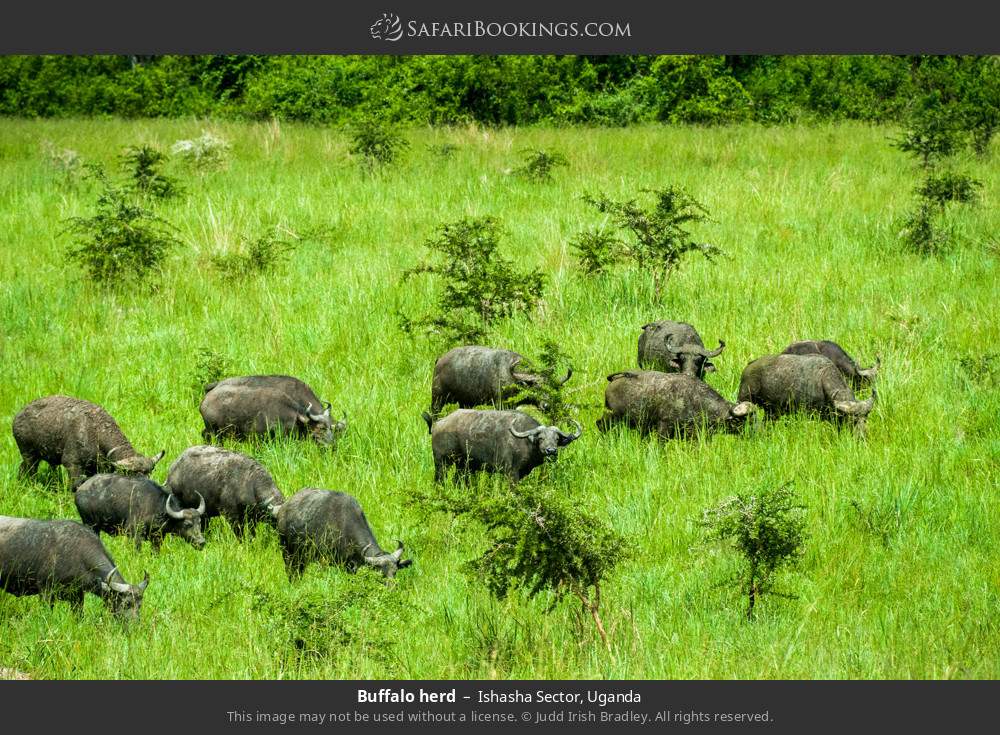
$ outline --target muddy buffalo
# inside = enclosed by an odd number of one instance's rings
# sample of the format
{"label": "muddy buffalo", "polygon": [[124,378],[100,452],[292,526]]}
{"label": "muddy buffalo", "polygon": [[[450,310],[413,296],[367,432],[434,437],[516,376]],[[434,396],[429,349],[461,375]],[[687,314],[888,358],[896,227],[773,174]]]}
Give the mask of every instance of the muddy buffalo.
{"label": "muddy buffalo", "polygon": [[52,467],[61,465],[66,468],[73,491],[89,476],[105,470],[112,470],[131,474],[148,475],[163,456],[163,451],[151,458],[139,454],[111,416],[104,408],[91,402],[63,395],[54,395],[32,401],[15,416],[12,427],[14,438],[22,458],[19,470],[20,476],[35,477],[40,462],[44,460]]}
{"label": "muddy buffalo", "polygon": [[410,565],[413,560],[402,560],[403,542],[398,540],[396,550],[390,553],[381,548],[358,501],[347,493],[316,488],[304,488],[292,496],[277,512],[277,527],[288,577],[291,581],[300,576],[309,562],[318,561],[342,565],[352,573],[363,565],[380,571],[386,578],[393,578],[397,571]]}
{"label": "muddy buffalo", "polygon": [[333,445],[338,435],[347,429],[346,418],[334,423],[331,418],[331,405],[321,400],[305,382],[291,376],[267,375],[228,378],[205,386],[206,392],[199,409],[205,425],[202,437],[210,442],[226,436],[244,439],[254,436],[282,434],[312,439],[322,445]]}
{"label": "muddy buffalo", "polygon": [[85,592],[89,592],[102,598],[115,615],[130,619],[138,619],[145,590],[149,581],[148,573],[139,585],[129,584],[121,575],[113,559],[95,532],[80,523],[66,520],[41,520],[0,516],[0,588],[16,596],[41,595],[52,604],[57,600],[69,601],[76,611],[82,610]]}
{"label": "muddy buffalo", "polygon": [[[433,372],[431,414],[437,416],[445,405],[456,402],[461,408],[471,408],[482,405],[507,406],[537,404],[537,398],[527,395],[521,395],[525,390],[542,384],[544,377],[518,368],[523,359],[522,355],[510,350],[479,346],[461,346],[448,351],[437,360]],[[570,367],[561,383],[568,381],[573,374]]]}
{"label": "muddy buffalo", "polygon": [[719,346],[714,350],[707,350],[695,328],[687,323],[665,320],[647,324],[642,327],[638,342],[638,367],[670,373],[674,372],[683,373],[699,379],[703,378],[705,373],[717,370],[711,359],[721,354],[725,347],[725,341],[719,340]]}
{"label": "muddy buffalo", "polygon": [[137,549],[141,549],[144,540],[148,540],[158,552],[165,534],[173,534],[185,540],[197,549],[202,549],[205,543],[201,528],[201,519],[207,507],[203,497],[199,496],[198,508],[182,508],[177,497],[150,479],[108,474],[100,474],[90,478],[79,487],[75,495],[75,503],[83,522],[96,532],[127,535],[133,537]]}
{"label": "muddy buffalo", "polygon": [[480,471],[504,473],[515,483],[547,460],[556,460],[559,450],[580,437],[582,429],[576,421],[576,433],[567,434],[555,426],[545,426],[527,414],[514,410],[483,410],[459,409],[436,422],[425,412],[423,417],[431,434],[436,482],[444,479],[448,466],[454,466],[463,474]]}
{"label": "muddy buffalo", "polygon": [[221,515],[228,520],[237,536],[241,537],[259,522],[274,523],[276,510],[285,500],[270,474],[258,461],[242,453],[217,447],[200,445],[186,449],[169,468],[165,485],[187,507],[204,505],[203,517],[206,528],[210,518]]}
{"label": "muddy buffalo", "polygon": [[874,387],[869,399],[862,401],[857,399],[837,366],[825,356],[814,354],[781,354],[761,357],[748,364],[742,374],[738,397],[739,401],[750,401],[762,407],[768,415],[775,416],[797,411],[815,412],[825,418],[853,421],[860,433],[864,432],[866,418],[873,408],[878,395]]}
{"label": "muddy buffalo", "polygon": [[806,340],[793,343],[784,349],[783,354],[817,354],[825,356],[832,361],[855,390],[859,390],[874,381],[880,367],[880,360],[876,359],[876,364],[868,368],[860,368],[854,359],[835,342],[824,340]]}
{"label": "muddy buffalo", "polygon": [[739,431],[755,407],[748,401],[734,403],[727,400],[704,382],[687,374],[652,371],[628,371],[609,375],[605,393],[605,413],[596,425],[603,432],[619,422],[645,433],[656,433],[664,437],[686,436],[702,428],[711,431]]}

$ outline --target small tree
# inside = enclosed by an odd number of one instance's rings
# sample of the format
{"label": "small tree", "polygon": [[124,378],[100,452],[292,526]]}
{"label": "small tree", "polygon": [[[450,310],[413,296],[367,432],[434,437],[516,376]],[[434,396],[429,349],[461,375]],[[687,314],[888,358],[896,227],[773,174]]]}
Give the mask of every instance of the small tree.
{"label": "small tree", "polygon": [[550,610],[568,594],[580,601],[584,613],[590,616],[604,644],[610,648],[607,632],[600,615],[602,583],[619,563],[632,552],[625,538],[592,514],[582,509],[579,503],[558,491],[527,483],[497,487],[490,491],[473,493],[443,483],[435,485],[434,496],[422,499],[435,509],[473,518],[484,526],[489,538],[489,547],[477,558],[466,563],[465,569],[476,579],[484,582],[492,594],[501,599],[517,589],[525,591],[530,598],[546,590],[555,596]]}
{"label": "small tree", "polygon": [[957,106],[947,103],[939,90],[932,90],[917,100],[910,111],[907,127],[900,136],[892,140],[892,145],[899,149],[916,157],[923,168],[927,169],[961,149],[964,143],[964,137],[960,112]]}
{"label": "small tree", "polygon": [[396,161],[409,144],[405,137],[394,127],[381,117],[370,115],[359,119],[353,124],[351,133],[352,138],[349,150],[351,154],[360,156],[362,164],[369,173],[373,172],[378,168],[387,166]]}
{"label": "small tree", "polygon": [[159,199],[166,199],[178,196],[182,193],[182,188],[176,180],[162,172],[161,168],[167,159],[166,155],[149,145],[127,147],[121,157],[122,165],[131,178],[130,186],[132,190],[139,194]]}
{"label": "small tree", "polygon": [[947,205],[953,202],[968,203],[976,201],[981,183],[970,176],[951,170],[939,169],[966,143],[968,115],[957,99],[944,95],[940,89],[932,88],[912,107],[907,129],[892,144],[916,158],[923,172],[923,182],[913,189],[918,199],[914,209],[903,218],[900,229],[900,235],[909,250],[926,255],[932,255],[948,249],[951,239],[951,234],[937,222],[945,213]]}
{"label": "small tree", "polygon": [[90,279],[106,286],[117,285],[129,280],[143,281],[160,266],[170,251],[181,244],[174,234],[175,230],[169,223],[155,215],[121,187],[112,186],[100,169],[94,167],[93,174],[105,186],[98,199],[95,214],[90,217],[77,217],[67,220],[66,232],[76,235],[75,244],[68,250],[68,257],[82,266]]}
{"label": "small tree", "polygon": [[524,161],[523,165],[513,170],[515,174],[529,180],[541,183],[546,183],[552,180],[552,173],[555,168],[568,166],[568,159],[559,152],[535,149],[523,151]]}
{"label": "small tree", "polygon": [[564,385],[572,373],[568,357],[553,339],[544,339],[541,350],[537,358],[524,360],[518,365],[518,370],[540,376],[542,380],[539,384],[526,387],[510,401],[515,404],[527,396],[533,398],[549,425],[557,425],[571,418],[575,412],[576,407],[569,404],[564,394]]}
{"label": "small tree", "polygon": [[438,262],[425,264],[403,272],[403,281],[419,274],[437,275],[444,284],[436,299],[437,313],[414,320],[402,316],[402,328],[409,333],[418,329],[441,335],[454,342],[475,341],[485,335],[487,329],[499,319],[533,309],[541,299],[544,291],[544,275],[539,271],[518,272],[499,252],[502,227],[493,217],[464,218],[441,226],[437,235],[428,239],[424,245],[438,256]]}
{"label": "small tree", "polygon": [[644,207],[635,200],[615,201],[601,194],[596,197],[584,195],[583,200],[611,218],[614,224],[630,236],[617,249],[618,259],[629,260],[640,268],[651,270],[655,294],[658,298],[666,281],[685,256],[692,252],[698,252],[710,260],[722,252],[717,246],[693,242],[687,226],[708,219],[708,210],[679,186],[669,186],[659,189],[642,189],[655,197],[653,207]]}
{"label": "small tree", "polygon": [[749,493],[738,494],[716,507],[704,511],[702,521],[710,540],[729,543],[743,556],[741,572],[733,580],[747,596],[747,618],[752,619],[756,602],[764,594],[780,594],[773,589],[773,577],[780,568],[794,565],[801,558],[805,536],[804,506],[797,503],[790,482],[782,486]]}

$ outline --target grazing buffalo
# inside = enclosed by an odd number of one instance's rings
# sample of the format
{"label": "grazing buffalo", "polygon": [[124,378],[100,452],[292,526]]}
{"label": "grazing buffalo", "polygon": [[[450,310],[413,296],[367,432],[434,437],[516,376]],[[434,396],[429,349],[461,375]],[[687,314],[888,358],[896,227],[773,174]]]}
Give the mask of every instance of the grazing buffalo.
{"label": "grazing buffalo", "polygon": [[[462,346],[450,350],[437,360],[433,371],[431,414],[437,416],[445,405],[455,402],[464,409],[482,405],[507,406],[537,404],[537,399],[530,396],[517,397],[523,390],[542,384],[542,376],[516,369],[524,358],[519,354],[509,350],[478,346]],[[566,383],[572,375],[571,367],[560,383]]]}
{"label": "grazing buffalo", "polygon": [[140,584],[132,585],[125,581],[111,556],[96,533],[78,522],[65,520],[45,520],[0,516],[0,589],[17,596],[42,595],[51,604],[60,599],[70,602],[75,610],[82,610],[85,592],[90,592],[102,598],[115,615],[130,619],[138,619],[144,593],[149,581],[148,573]]}
{"label": "grazing buffalo", "polygon": [[605,395],[605,413],[597,423],[598,429],[605,431],[620,422],[645,433],[655,432],[666,438],[688,435],[702,427],[712,431],[738,431],[755,407],[749,402],[731,403],[704,382],[687,374],[650,371],[628,371],[609,375]]}
{"label": "grazing buffalo", "polygon": [[859,433],[864,432],[866,418],[876,402],[877,393],[874,387],[870,398],[864,401],[857,400],[841,372],[831,360],[821,355],[780,354],[761,357],[748,364],[742,374],[738,397],[739,401],[750,401],[762,407],[768,415],[774,416],[797,411],[811,411],[829,419],[844,419],[854,422]]}
{"label": "grazing buffalo", "polygon": [[188,448],[171,464],[165,484],[184,506],[204,506],[203,515],[206,528],[209,519],[221,515],[228,520],[237,536],[243,537],[248,525],[251,529],[260,521],[274,523],[275,512],[285,499],[268,471],[258,461],[242,453],[217,447],[200,445]]}
{"label": "grazing buffalo", "polygon": [[331,421],[330,404],[321,400],[307,384],[297,378],[286,376],[269,375],[230,378],[204,386],[206,392],[199,409],[205,424],[203,436],[207,442],[223,436],[246,438],[257,435],[284,434],[312,439],[322,445],[333,445],[338,435],[347,429],[346,418],[336,423]]}
{"label": "grazing buffalo", "polygon": [[141,548],[143,541],[148,539],[158,552],[165,534],[174,534],[184,539],[197,549],[202,549],[205,543],[201,528],[201,519],[206,509],[205,499],[200,496],[198,508],[182,508],[176,496],[156,483],[146,478],[127,477],[113,474],[100,474],[90,478],[79,487],[75,496],[75,502],[82,521],[96,532],[115,534],[122,533],[134,537],[137,550]]}
{"label": "grazing buffalo", "polygon": [[686,374],[699,379],[703,378],[705,372],[711,372],[717,369],[710,359],[719,355],[725,347],[725,342],[720,339],[718,348],[710,351],[706,349],[697,331],[690,324],[664,320],[643,325],[638,342],[638,364],[640,368],[663,371],[668,373],[677,372]]}
{"label": "grazing buffalo", "polygon": [[14,417],[12,429],[22,460],[19,471],[22,476],[34,476],[42,459],[52,467],[63,465],[67,470],[73,491],[89,476],[105,469],[113,469],[124,473],[148,475],[164,455],[163,451],[154,457],[147,457],[137,453],[114,419],[99,405],[80,399],[58,395],[33,400]]}
{"label": "grazing buffalo", "polygon": [[352,573],[363,565],[379,570],[386,578],[393,578],[397,571],[410,565],[413,560],[401,560],[404,544],[399,540],[395,552],[387,553],[379,545],[360,505],[354,497],[346,493],[315,488],[304,488],[293,495],[277,512],[277,527],[289,580],[299,577],[311,560],[343,565]]}
{"label": "grazing buffalo", "polygon": [[793,343],[784,350],[782,354],[818,354],[823,355],[832,361],[855,390],[859,390],[874,381],[880,367],[880,360],[876,358],[876,364],[872,367],[863,369],[837,344],[831,341],[823,340],[807,340]]}
{"label": "grazing buffalo", "polygon": [[565,433],[555,426],[544,426],[527,414],[514,410],[483,410],[459,409],[436,422],[425,412],[423,417],[432,436],[432,446],[435,468],[435,481],[442,481],[449,466],[455,466],[464,474],[480,471],[506,473],[512,482],[517,482],[546,460],[556,460],[559,449],[580,437],[583,428],[576,422],[577,431],[573,434]]}

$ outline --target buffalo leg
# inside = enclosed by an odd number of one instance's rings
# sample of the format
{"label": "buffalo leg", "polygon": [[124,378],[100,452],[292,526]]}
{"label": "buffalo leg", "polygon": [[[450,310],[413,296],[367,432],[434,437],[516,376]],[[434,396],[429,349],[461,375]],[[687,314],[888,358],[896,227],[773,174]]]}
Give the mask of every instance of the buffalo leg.
{"label": "buffalo leg", "polygon": [[40,459],[37,458],[27,453],[22,453],[22,460],[18,470],[18,477],[23,479],[26,478],[33,478],[37,476]]}

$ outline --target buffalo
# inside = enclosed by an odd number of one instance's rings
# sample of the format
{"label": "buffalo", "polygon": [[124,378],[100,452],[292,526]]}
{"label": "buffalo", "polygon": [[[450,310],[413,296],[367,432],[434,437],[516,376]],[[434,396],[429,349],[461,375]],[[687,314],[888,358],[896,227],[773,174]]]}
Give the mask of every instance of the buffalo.
{"label": "buffalo", "polygon": [[172,493],[149,479],[107,474],[100,474],[90,478],[79,487],[75,496],[75,503],[82,521],[94,531],[112,534],[122,533],[134,537],[136,549],[140,549],[144,540],[149,539],[155,551],[159,551],[164,535],[171,534],[181,537],[197,549],[202,549],[205,543],[201,528],[201,519],[206,509],[205,499],[199,495],[198,508],[181,508],[179,499]]}
{"label": "buffalo", "polygon": [[211,517],[222,516],[228,520],[237,536],[241,537],[259,522],[274,523],[276,510],[285,500],[267,469],[253,458],[239,452],[212,446],[198,445],[186,449],[169,468],[166,485],[185,507],[204,504],[203,518],[206,525]]}
{"label": "buffalo", "polygon": [[669,373],[676,372],[683,373],[702,380],[705,372],[712,372],[717,369],[710,359],[721,354],[725,347],[725,342],[719,339],[719,346],[714,350],[707,350],[695,328],[687,323],[664,320],[643,325],[638,342],[638,364],[639,368],[662,371]]}
{"label": "buffalo", "polygon": [[749,363],[743,371],[738,396],[739,401],[750,401],[762,407],[769,416],[776,416],[797,411],[815,412],[825,418],[835,420],[846,420],[854,423],[858,432],[864,434],[866,419],[877,399],[877,390],[873,387],[870,399],[858,401],[837,366],[825,356],[814,354],[781,354],[764,356]]}
{"label": "buffalo", "polygon": [[605,413],[597,423],[598,429],[605,431],[619,422],[636,429],[644,434],[654,432],[666,438],[689,435],[702,427],[712,431],[738,431],[755,408],[749,401],[734,403],[728,401],[704,382],[687,374],[652,371],[628,371],[609,375],[605,393]]}
{"label": "buffalo", "polygon": [[331,446],[347,427],[346,417],[335,423],[331,419],[331,405],[321,400],[307,384],[295,377],[275,375],[228,378],[205,386],[205,394],[199,409],[205,424],[203,435],[205,441],[211,442],[226,436],[243,439],[254,436],[282,434],[312,439],[320,445]]}
{"label": "buffalo", "polygon": [[164,454],[164,450],[154,457],[146,457],[137,452],[109,413],[99,405],[84,400],[62,395],[54,395],[32,401],[15,416],[12,426],[14,438],[22,458],[19,470],[21,476],[30,477],[36,475],[40,461],[44,460],[52,467],[60,465],[66,467],[71,487],[75,491],[86,478],[105,469],[111,469],[130,474],[149,475]]}
{"label": "buffalo", "polygon": [[[523,359],[522,355],[509,350],[480,346],[461,346],[448,351],[437,360],[433,371],[431,414],[437,416],[445,405],[456,402],[461,408],[471,408],[482,405],[511,406],[531,404],[537,405],[538,399],[525,391],[543,383],[543,376],[517,369]],[[559,384],[567,382],[573,376],[571,367]]]}
{"label": "buffalo", "polygon": [[128,619],[138,619],[149,575],[138,585],[129,584],[121,575],[115,562],[94,531],[78,522],[66,520],[38,520],[0,515],[0,588],[16,596],[40,595],[52,604],[57,600],[69,601],[76,612],[82,610],[85,592],[89,592],[102,598],[115,615]]}
{"label": "buffalo", "polygon": [[546,460],[555,460],[560,449],[579,438],[583,428],[574,420],[577,430],[572,434],[565,433],[555,426],[545,426],[527,414],[514,410],[485,410],[459,409],[436,422],[425,412],[423,416],[432,437],[432,447],[435,469],[435,481],[442,482],[449,466],[454,466],[464,474],[481,471],[505,473],[512,482],[517,482]]}
{"label": "buffalo", "polygon": [[822,354],[832,361],[855,390],[859,390],[874,381],[880,367],[880,360],[876,358],[876,363],[872,367],[863,369],[837,344],[831,341],[823,340],[806,340],[792,343],[784,350],[782,354]]}
{"label": "buffalo", "polygon": [[386,578],[393,578],[397,571],[412,564],[412,560],[402,560],[403,542],[398,540],[396,550],[389,554],[381,548],[358,501],[347,493],[316,488],[304,488],[293,495],[277,512],[277,527],[288,577],[292,580],[300,577],[309,561],[320,561],[342,565],[352,574],[363,565],[380,571]]}

